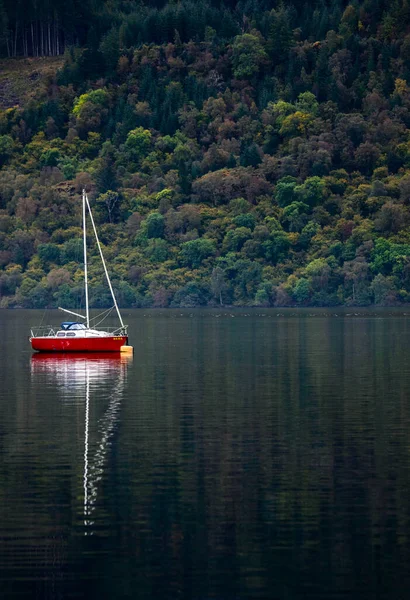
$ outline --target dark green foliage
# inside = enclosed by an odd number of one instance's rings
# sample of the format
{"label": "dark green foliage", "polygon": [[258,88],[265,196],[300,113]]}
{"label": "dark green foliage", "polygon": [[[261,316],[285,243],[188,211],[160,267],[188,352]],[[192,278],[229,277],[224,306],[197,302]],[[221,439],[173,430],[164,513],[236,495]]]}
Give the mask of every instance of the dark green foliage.
{"label": "dark green foliage", "polygon": [[192,268],[198,268],[204,260],[215,254],[215,246],[213,240],[203,239],[198,239],[183,243],[181,249],[181,259],[184,264]]}
{"label": "dark green foliage", "polygon": [[240,79],[245,79],[257,75],[263,63],[268,59],[261,40],[258,36],[250,34],[243,34],[235,38],[232,48],[233,54],[233,58],[234,76]]}
{"label": "dark green foliage", "polygon": [[14,141],[12,137],[8,135],[0,135],[0,166],[6,163],[7,161],[12,155],[14,147]]}
{"label": "dark green foliage", "polygon": [[[388,304],[410,301],[410,63],[409,10],[405,1],[391,2],[245,2],[138,2],[55,2],[52,9],[43,1],[20,3],[0,2],[0,52],[5,56],[52,56],[66,52],[62,69],[24,99],[6,97],[0,111],[0,305],[30,307],[81,304],[82,270],[81,214],[79,196],[84,187],[88,190],[121,305],[126,306],[191,306],[211,304],[289,305]],[[102,307],[111,303],[92,249],[89,272],[91,304]]]}
{"label": "dark green foliage", "polygon": [[146,220],[143,224],[146,234],[147,238],[160,238],[163,236],[165,227],[165,220],[163,216],[159,213],[154,212],[149,215]]}
{"label": "dark green foliage", "polygon": [[62,262],[71,262],[69,261],[78,262],[81,260],[81,255],[83,248],[83,243],[82,239],[69,239],[62,247]]}
{"label": "dark green foliage", "polygon": [[245,167],[257,167],[262,161],[262,154],[260,150],[256,144],[252,143],[244,148],[243,152],[241,154],[240,160],[240,164]]}
{"label": "dark green foliage", "polygon": [[290,242],[288,238],[285,233],[280,231],[278,232],[274,232],[270,237],[270,238],[262,243],[263,253],[266,260],[276,265],[280,260],[285,258],[287,253],[290,246]]}
{"label": "dark green foliage", "polygon": [[209,298],[209,294],[207,289],[203,286],[199,285],[195,283],[188,283],[181,289],[176,293],[170,306],[177,307],[185,307],[189,308],[206,305]]}
{"label": "dark green foliage", "polygon": [[242,228],[247,228],[253,230],[256,224],[256,218],[254,214],[252,213],[248,213],[244,214],[241,214],[235,217],[233,220],[237,227]]}
{"label": "dark green foliage", "polygon": [[294,43],[294,39],[292,34],[292,30],[290,12],[284,5],[280,5],[278,9],[271,12],[269,22],[270,20],[268,35],[268,47],[269,55],[273,63],[282,63],[287,59],[288,53],[291,47]]}
{"label": "dark green foliage", "polygon": [[148,245],[145,249],[145,255],[151,262],[156,263],[162,263],[167,259],[169,255],[168,246],[166,241],[162,239],[158,239],[154,238],[149,241]]}
{"label": "dark green foliage", "polygon": [[286,176],[278,181],[275,192],[276,201],[278,202],[279,206],[284,207],[294,202],[297,198],[297,194],[295,193],[295,189],[297,185],[297,178],[290,176]]}
{"label": "dark green foliage", "polygon": [[60,263],[61,253],[60,249],[58,245],[54,244],[46,243],[48,244],[40,244],[37,249],[38,256],[41,262],[44,267],[48,266],[51,263],[58,264]]}

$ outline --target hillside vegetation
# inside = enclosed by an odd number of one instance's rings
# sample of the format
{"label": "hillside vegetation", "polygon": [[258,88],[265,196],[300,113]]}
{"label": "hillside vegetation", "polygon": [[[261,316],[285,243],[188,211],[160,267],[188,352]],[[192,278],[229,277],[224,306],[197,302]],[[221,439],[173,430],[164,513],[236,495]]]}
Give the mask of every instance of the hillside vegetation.
{"label": "hillside vegetation", "polygon": [[[0,50],[3,54],[0,87],[0,303],[2,307],[78,306],[82,299],[81,230],[81,189],[88,191],[121,306],[288,305],[386,305],[410,301],[410,4],[409,0],[325,1],[171,2],[81,2],[11,2],[0,0]],[[111,305],[94,248],[91,263],[91,304],[96,307]]]}

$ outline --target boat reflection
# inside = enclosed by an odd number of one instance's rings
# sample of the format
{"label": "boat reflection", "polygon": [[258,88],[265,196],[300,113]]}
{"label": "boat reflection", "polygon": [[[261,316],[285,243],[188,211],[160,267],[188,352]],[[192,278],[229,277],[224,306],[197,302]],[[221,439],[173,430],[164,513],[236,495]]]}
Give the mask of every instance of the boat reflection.
{"label": "boat reflection", "polygon": [[[31,377],[42,377],[53,378],[55,383],[65,391],[64,397],[70,396],[74,393],[75,399],[84,398],[85,403],[84,418],[84,450],[83,457],[84,461],[83,478],[83,513],[84,535],[91,535],[93,531],[93,513],[95,512],[98,493],[98,485],[103,476],[108,449],[119,418],[120,407],[129,364],[132,362],[132,355],[97,353],[62,354],[58,353],[42,353],[31,356]],[[108,405],[103,414],[98,420],[96,440],[90,440],[90,413],[92,400],[103,400],[108,396]]]}
{"label": "boat reflection", "polygon": [[85,376],[87,371],[91,380],[103,380],[106,376],[110,377],[118,373],[126,371],[126,367],[133,359],[132,355],[120,353],[74,353],[37,353],[32,355],[31,360],[31,374],[47,374],[54,375],[59,382],[65,382],[70,385],[84,384]]}

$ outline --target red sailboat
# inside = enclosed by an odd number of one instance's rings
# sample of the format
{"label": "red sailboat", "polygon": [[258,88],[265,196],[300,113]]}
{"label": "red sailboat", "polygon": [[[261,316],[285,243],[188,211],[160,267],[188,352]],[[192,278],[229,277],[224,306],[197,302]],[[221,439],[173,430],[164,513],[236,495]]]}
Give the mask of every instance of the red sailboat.
{"label": "red sailboat", "polygon": [[[46,327],[32,328],[30,339],[33,350],[44,352],[132,352],[132,347],[128,345],[127,327],[123,322],[111,283],[105,262],[87,195],[83,189],[83,235],[84,257],[85,301],[85,316],[59,307],[63,311],[79,318],[83,321],[66,321],[62,323],[60,329],[55,329],[50,326]],[[86,239],[86,217],[87,209],[89,214],[104,270],[114,304],[112,308],[116,310],[120,323],[120,327],[101,330],[96,327],[90,327],[88,288],[87,250]]]}

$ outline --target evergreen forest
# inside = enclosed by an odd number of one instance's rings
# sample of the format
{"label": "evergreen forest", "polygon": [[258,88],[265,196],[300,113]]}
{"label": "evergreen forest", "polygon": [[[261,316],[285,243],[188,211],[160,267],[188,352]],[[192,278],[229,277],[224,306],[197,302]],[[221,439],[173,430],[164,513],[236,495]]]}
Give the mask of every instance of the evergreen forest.
{"label": "evergreen forest", "polygon": [[[83,300],[81,191],[87,189],[120,306],[128,307],[397,305],[410,302],[410,0],[317,1],[293,0],[138,0],[0,0],[0,308],[77,307]],[[93,307],[111,306],[96,247],[90,259],[90,300]]]}

